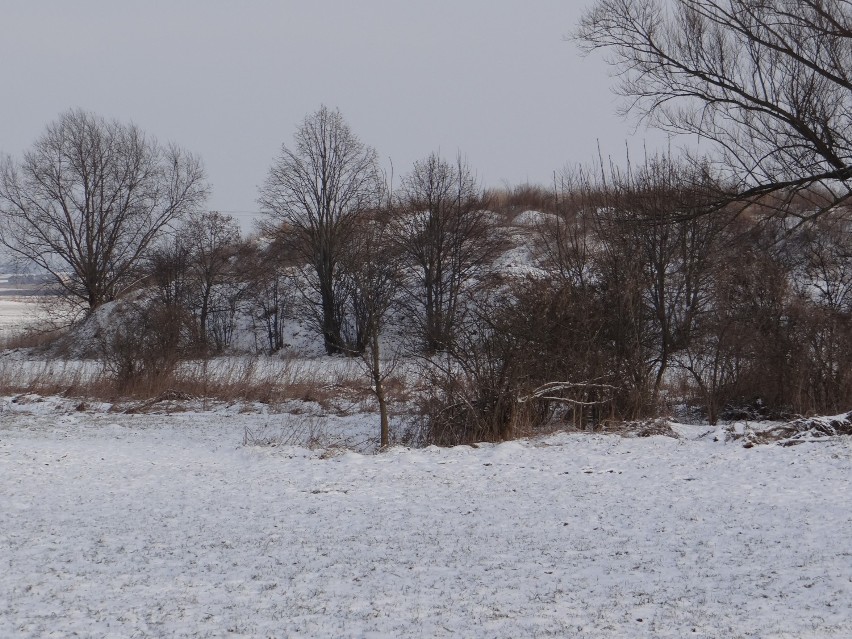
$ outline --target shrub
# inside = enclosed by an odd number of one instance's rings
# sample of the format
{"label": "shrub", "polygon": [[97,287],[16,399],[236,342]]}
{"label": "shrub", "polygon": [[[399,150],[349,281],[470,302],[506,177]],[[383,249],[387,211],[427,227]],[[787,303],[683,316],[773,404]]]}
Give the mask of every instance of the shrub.
{"label": "shrub", "polygon": [[181,332],[185,324],[184,311],[178,307],[142,300],[124,304],[112,319],[112,324],[102,337],[99,357],[105,373],[121,389],[139,381],[156,379],[163,380],[172,378],[180,357],[182,346]]}

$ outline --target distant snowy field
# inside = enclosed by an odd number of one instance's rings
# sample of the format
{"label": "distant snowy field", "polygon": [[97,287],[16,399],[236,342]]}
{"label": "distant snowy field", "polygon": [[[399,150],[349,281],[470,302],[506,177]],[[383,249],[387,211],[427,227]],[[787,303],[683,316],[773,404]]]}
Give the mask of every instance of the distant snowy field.
{"label": "distant snowy field", "polygon": [[0,296],[0,337],[25,328],[27,324],[34,319],[38,308],[36,302],[22,298],[13,298]]}
{"label": "distant snowy field", "polygon": [[[0,295],[0,339],[20,333],[44,318],[44,306],[38,303],[42,298],[31,296],[18,297],[5,295]],[[2,275],[0,275],[0,287],[2,287]]]}
{"label": "distant snowy field", "polygon": [[[300,416],[246,414],[236,411],[144,416],[75,411],[56,400],[25,406],[0,398],[0,637],[584,637],[852,638],[852,438],[791,447],[726,445],[685,426],[686,439],[634,439],[597,435],[555,435],[542,440],[449,449],[395,450],[375,455],[291,447],[242,447],[244,429],[285,428]],[[355,414],[327,427],[373,433],[374,416]]]}

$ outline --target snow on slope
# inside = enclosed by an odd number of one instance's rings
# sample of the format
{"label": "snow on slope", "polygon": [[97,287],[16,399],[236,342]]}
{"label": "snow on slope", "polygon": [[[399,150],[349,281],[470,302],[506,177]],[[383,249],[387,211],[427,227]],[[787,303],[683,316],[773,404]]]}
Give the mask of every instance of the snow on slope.
{"label": "snow on slope", "polygon": [[187,413],[169,416],[5,411],[0,414],[0,637],[440,637],[852,637],[852,472],[852,438],[792,447],[755,447],[662,438],[626,439],[613,436],[558,435],[542,440],[450,449],[394,450],[379,455],[329,454],[298,448],[241,447],[244,426],[270,416]]}

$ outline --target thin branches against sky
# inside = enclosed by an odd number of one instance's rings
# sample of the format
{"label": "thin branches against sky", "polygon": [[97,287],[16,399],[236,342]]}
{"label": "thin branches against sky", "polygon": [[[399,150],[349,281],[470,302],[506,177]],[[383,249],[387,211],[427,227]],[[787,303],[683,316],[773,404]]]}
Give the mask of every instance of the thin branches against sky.
{"label": "thin branches against sky", "polygon": [[4,2],[0,24],[0,80],[5,98],[0,102],[0,153],[20,156],[60,112],[76,107],[136,124],[163,141],[173,141],[203,157],[214,190],[208,206],[247,220],[257,208],[257,189],[282,143],[289,142],[298,123],[322,104],[339,108],[358,136],[377,149],[385,167],[400,176],[418,158],[437,150],[452,157],[460,151],[485,185],[551,182],[553,173],[568,164],[591,161],[599,150],[623,158],[626,139],[638,147],[661,136],[620,118],[605,64],[595,57],[582,58],[573,42],[565,41],[588,2],[483,0],[395,2],[391,0],[297,2],[293,0],[240,3],[205,0],[134,2],[44,0]]}

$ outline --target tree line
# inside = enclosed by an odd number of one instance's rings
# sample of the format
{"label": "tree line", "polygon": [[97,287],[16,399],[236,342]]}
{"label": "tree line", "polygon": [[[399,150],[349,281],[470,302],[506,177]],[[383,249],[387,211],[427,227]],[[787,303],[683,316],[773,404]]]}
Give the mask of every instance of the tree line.
{"label": "tree line", "polygon": [[[250,321],[259,348],[275,353],[284,347],[287,322],[298,317],[321,337],[326,354],[363,357],[382,413],[382,443],[387,444],[386,362],[379,339],[393,329],[422,364],[422,408],[430,441],[449,443],[516,437],[556,418],[583,427],[653,416],[681,404],[701,411],[712,423],[724,416],[839,411],[852,394],[852,377],[844,364],[852,354],[852,272],[849,199],[852,192],[850,4],[844,0],[812,2],[731,0],[599,0],[585,15],[574,36],[589,51],[608,50],[631,109],[668,131],[697,135],[713,144],[704,156],[648,156],[638,165],[605,165],[562,172],[549,187],[526,186],[500,193],[483,189],[462,156],[449,160],[434,152],[415,163],[396,187],[380,169],[375,150],[357,137],[338,111],[323,107],[306,117],[271,166],[257,198],[266,217],[254,237],[242,238],[232,217],[201,210],[208,190],[200,159],[173,145],[162,145],[136,128],[76,109],[59,116],[21,161],[4,160],[0,172],[0,242],[53,275],[58,286],[87,313],[139,290],[104,350],[118,377],[157,374],[177,358],[221,353],[230,347],[239,317]],[[521,245],[532,253],[526,274],[508,273],[499,260]],[[507,222],[525,207],[539,211],[538,224],[523,231]]]}

